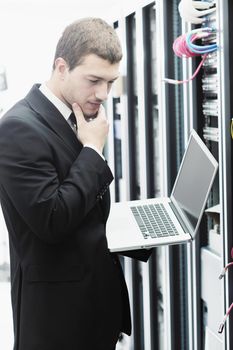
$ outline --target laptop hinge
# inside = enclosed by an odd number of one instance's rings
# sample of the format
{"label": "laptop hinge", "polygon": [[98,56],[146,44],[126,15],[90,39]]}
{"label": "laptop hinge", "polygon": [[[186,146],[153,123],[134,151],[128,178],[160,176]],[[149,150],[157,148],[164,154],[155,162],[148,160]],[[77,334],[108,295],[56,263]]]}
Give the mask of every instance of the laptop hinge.
{"label": "laptop hinge", "polygon": [[170,202],[167,203],[171,206],[173,212],[174,212],[175,215],[177,220],[178,220],[185,233],[189,234],[189,231],[187,227],[182,219],[179,214],[178,211],[175,206],[172,202],[171,200]]}

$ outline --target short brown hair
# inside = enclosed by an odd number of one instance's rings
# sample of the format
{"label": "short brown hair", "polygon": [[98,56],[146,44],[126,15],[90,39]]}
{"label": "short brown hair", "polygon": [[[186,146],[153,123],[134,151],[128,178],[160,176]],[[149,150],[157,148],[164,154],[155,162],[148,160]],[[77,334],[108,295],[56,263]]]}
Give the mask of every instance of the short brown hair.
{"label": "short brown hair", "polygon": [[55,61],[58,57],[62,57],[66,61],[69,66],[69,70],[73,69],[77,66],[81,64],[84,57],[90,54],[94,54],[108,61],[112,64],[117,63],[122,59],[122,51],[119,39],[114,29],[102,19],[98,18],[84,18],[74,22],[66,27],[61,37],[58,42],[56,49],[53,66],[53,70],[55,67]]}

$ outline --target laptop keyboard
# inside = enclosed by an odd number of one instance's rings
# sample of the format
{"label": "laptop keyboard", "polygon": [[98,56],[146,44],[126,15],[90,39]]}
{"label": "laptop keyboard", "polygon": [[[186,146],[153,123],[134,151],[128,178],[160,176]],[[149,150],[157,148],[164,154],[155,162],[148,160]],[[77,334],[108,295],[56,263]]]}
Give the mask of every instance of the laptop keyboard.
{"label": "laptop keyboard", "polygon": [[144,238],[153,237],[151,238],[174,236],[179,234],[169,216],[164,205],[162,204],[148,204],[150,205],[134,206],[130,207],[131,210],[138,224],[142,234],[143,234]]}

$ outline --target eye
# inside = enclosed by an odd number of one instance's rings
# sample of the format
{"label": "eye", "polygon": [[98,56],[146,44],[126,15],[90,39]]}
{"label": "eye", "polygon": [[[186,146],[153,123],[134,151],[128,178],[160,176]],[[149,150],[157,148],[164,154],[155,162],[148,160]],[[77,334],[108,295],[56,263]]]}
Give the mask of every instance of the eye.
{"label": "eye", "polygon": [[94,84],[97,83],[98,83],[99,80],[95,80],[89,79],[90,82]]}

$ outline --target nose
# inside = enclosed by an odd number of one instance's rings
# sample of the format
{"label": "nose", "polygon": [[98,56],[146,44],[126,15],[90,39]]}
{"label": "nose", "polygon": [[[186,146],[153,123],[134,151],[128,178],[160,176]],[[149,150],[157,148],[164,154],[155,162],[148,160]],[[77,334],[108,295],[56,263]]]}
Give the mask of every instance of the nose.
{"label": "nose", "polygon": [[96,99],[103,101],[107,99],[109,91],[108,86],[109,85],[105,82],[102,82],[102,84],[100,84],[96,87],[95,94]]}

